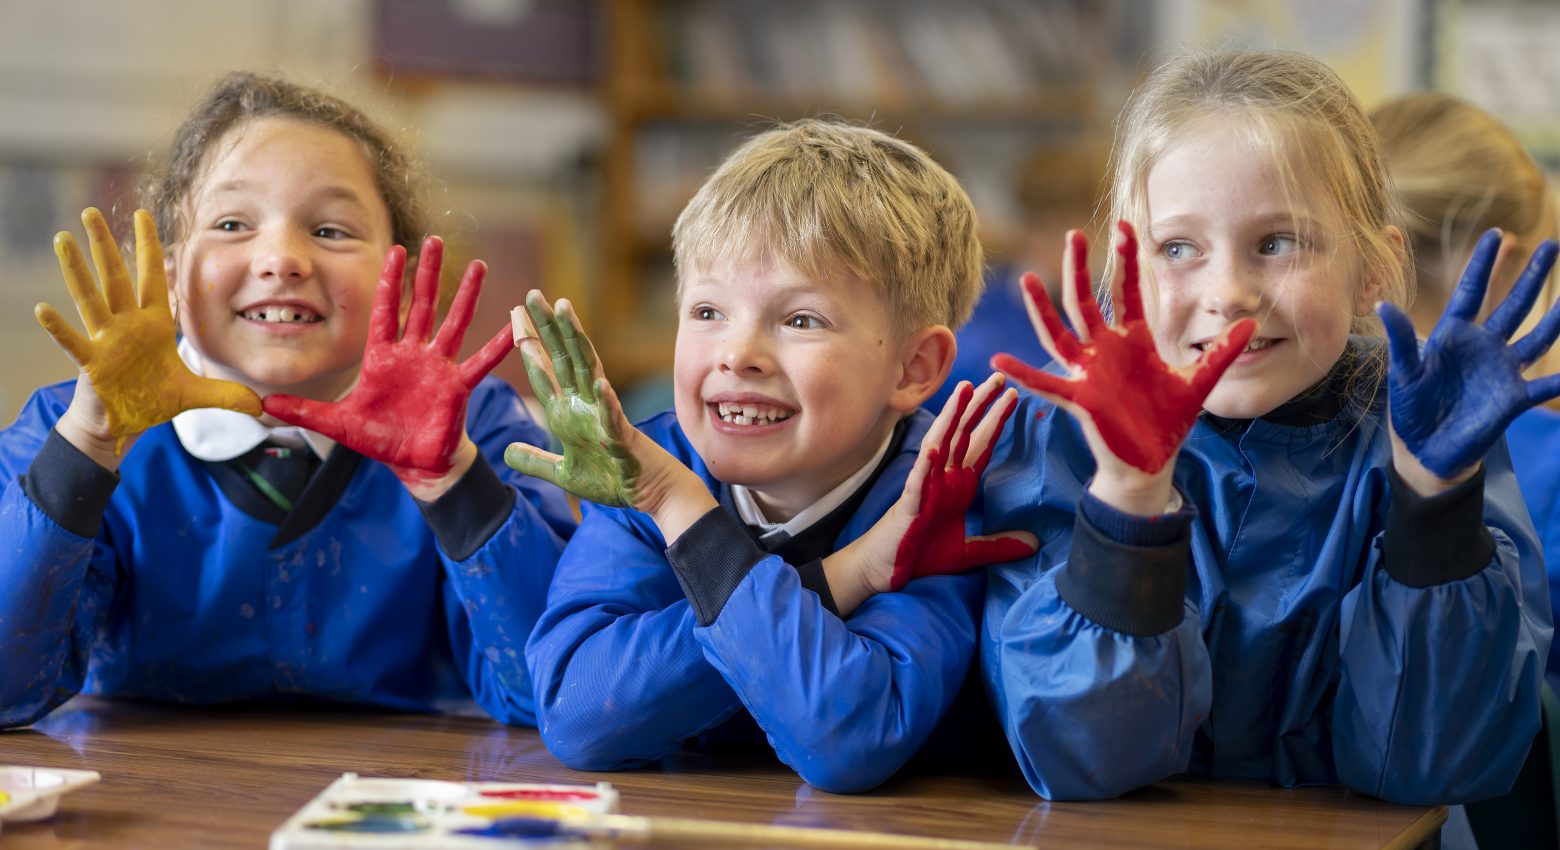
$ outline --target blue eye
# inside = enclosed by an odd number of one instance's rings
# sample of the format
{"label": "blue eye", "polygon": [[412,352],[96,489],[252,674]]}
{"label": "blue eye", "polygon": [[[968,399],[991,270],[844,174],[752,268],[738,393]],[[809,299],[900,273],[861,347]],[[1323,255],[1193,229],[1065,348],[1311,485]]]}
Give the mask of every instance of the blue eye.
{"label": "blue eye", "polygon": [[1288,235],[1273,235],[1264,239],[1260,247],[1260,253],[1264,255],[1280,256],[1296,252],[1300,246],[1300,242],[1296,237]]}
{"label": "blue eye", "polygon": [[230,219],[226,219],[216,222],[215,229],[226,232],[237,232],[243,228],[243,225],[238,221]]}
{"label": "blue eye", "polygon": [[823,329],[828,325],[819,317],[811,314],[795,314],[786,320],[785,325],[790,328],[801,330],[812,330]]}
{"label": "blue eye", "polygon": [[349,238],[349,234],[345,231],[339,228],[325,226],[317,228],[312,232],[315,237],[331,240],[340,240]]}
{"label": "blue eye", "polygon": [[1165,257],[1172,261],[1178,261],[1190,259],[1197,256],[1197,251],[1191,243],[1183,241],[1172,241],[1164,244],[1161,249]]}

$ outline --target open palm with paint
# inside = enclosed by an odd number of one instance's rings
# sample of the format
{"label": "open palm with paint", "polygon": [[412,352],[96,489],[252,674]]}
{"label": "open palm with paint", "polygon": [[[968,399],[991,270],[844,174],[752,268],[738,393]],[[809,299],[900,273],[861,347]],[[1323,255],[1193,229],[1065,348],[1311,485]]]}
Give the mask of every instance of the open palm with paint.
{"label": "open palm with paint", "polygon": [[414,281],[412,302],[398,340],[399,310],[406,253],[400,245],[389,249],[376,290],[370,332],[357,385],[340,401],[330,402],[274,393],[264,399],[265,411],[278,419],[321,433],[364,455],[386,464],[416,498],[432,502],[449,489],[472,466],[478,452],[465,427],[467,405],[473,389],[512,349],[508,327],[502,328],[465,362],[455,360],[473,316],[487,266],[480,261],[470,262],[445,320],[436,335],[432,332],[443,254],[443,240],[432,235],[424,241]]}
{"label": "open palm with paint", "polygon": [[1170,500],[1172,461],[1217,381],[1242,353],[1258,326],[1249,317],[1226,326],[1194,363],[1172,368],[1159,355],[1142,304],[1136,235],[1129,224],[1119,221],[1118,270],[1112,285],[1113,303],[1119,306],[1116,325],[1108,324],[1091,294],[1086,239],[1080,231],[1069,231],[1064,257],[1063,303],[1076,333],[1066,327],[1037,276],[1029,273],[1023,281],[1028,309],[1039,339],[1055,361],[1068,367],[1070,378],[1031,367],[1004,353],[993,357],[992,366],[1013,376],[1019,383],[1051,400],[1078,419],[1099,467],[1091,492],[1097,487],[1119,491],[1105,501],[1130,512],[1145,515],[1161,513]]}
{"label": "open palm with paint", "polygon": [[81,369],[72,402],[56,426],[61,434],[107,469],[115,469],[137,435],[191,408],[224,408],[259,416],[262,402],[253,390],[235,382],[201,377],[191,372],[178,355],[162,249],[151,215],[140,209],[135,214],[137,280],[133,284],[102,212],[90,207],[81,214],[101,289],[97,287],[76,240],[66,231],[56,235],[54,245],[66,285],[88,332],[83,337],[48,303],[37,304],[35,318]]}

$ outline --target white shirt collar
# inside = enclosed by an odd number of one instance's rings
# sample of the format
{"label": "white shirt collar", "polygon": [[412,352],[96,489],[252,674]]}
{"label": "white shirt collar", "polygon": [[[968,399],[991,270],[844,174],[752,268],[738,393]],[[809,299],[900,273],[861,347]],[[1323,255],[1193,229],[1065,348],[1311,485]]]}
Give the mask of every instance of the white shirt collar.
{"label": "white shirt collar", "polygon": [[871,474],[888,451],[894,436],[894,429],[889,433],[871,460],[831,491],[784,523],[769,522],[748,487],[731,484],[732,501],[742,521],[761,530],[761,537],[766,538],[778,534],[793,538],[827,515],[852,496]]}
{"label": "white shirt collar", "polygon": [[[285,425],[274,427],[267,426],[257,418],[240,412],[217,408],[204,408],[184,411],[173,418],[172,424],[180,442],[190,454],[201,460],[219,462],[239,457],[269,440],[298,449],[306,445],[321,459],[326,458],[336,443],[329,438],[301,427]],[[177,349],[180,358],[195,374],[204,376],[203,359],[187,338],[180,338]],[[342,398],[352,390],[355,382],[342,393]]]}

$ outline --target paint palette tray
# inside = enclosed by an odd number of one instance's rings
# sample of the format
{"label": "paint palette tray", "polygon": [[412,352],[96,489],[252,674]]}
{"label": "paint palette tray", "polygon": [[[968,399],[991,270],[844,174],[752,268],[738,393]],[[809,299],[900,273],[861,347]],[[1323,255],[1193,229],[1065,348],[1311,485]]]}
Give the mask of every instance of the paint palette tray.
{"label": "paint palette tray", "polygon": [[0,765],[0,822],[25,822],[45,819],[53,815],[63,794],[99,781],[100,775],[94,771],[6,765]]}
{"label": "paint palette tray", "polygon": [[619,796],[609,783],[590,785],[540,784],[505,782],[453,782],[417,779],[369,778],[346,772],[272,833],[269,850],[336,850],[340,848],[374,848],[378,850],[428,850],[435,848],[499,850],[506,847],[549,848],[592,848],[600,843],[573,837],[547,840],[524,836],[536,822],[616,813]]}

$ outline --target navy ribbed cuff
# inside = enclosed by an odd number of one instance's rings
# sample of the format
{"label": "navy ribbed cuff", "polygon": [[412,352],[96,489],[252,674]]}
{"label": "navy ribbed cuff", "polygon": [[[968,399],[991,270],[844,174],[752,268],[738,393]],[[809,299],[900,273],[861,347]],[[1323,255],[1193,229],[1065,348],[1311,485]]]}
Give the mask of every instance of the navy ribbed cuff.
{"label": "navy ribbed cuff", "polygon": [[112,495],[121,478],[118,472],[106,469],[78,449],[56,431],[51,429],[44,444],[21,479],[24,492],[44,513],[68,531],[84,538],[95,538],[101,530],[103,517]]}

